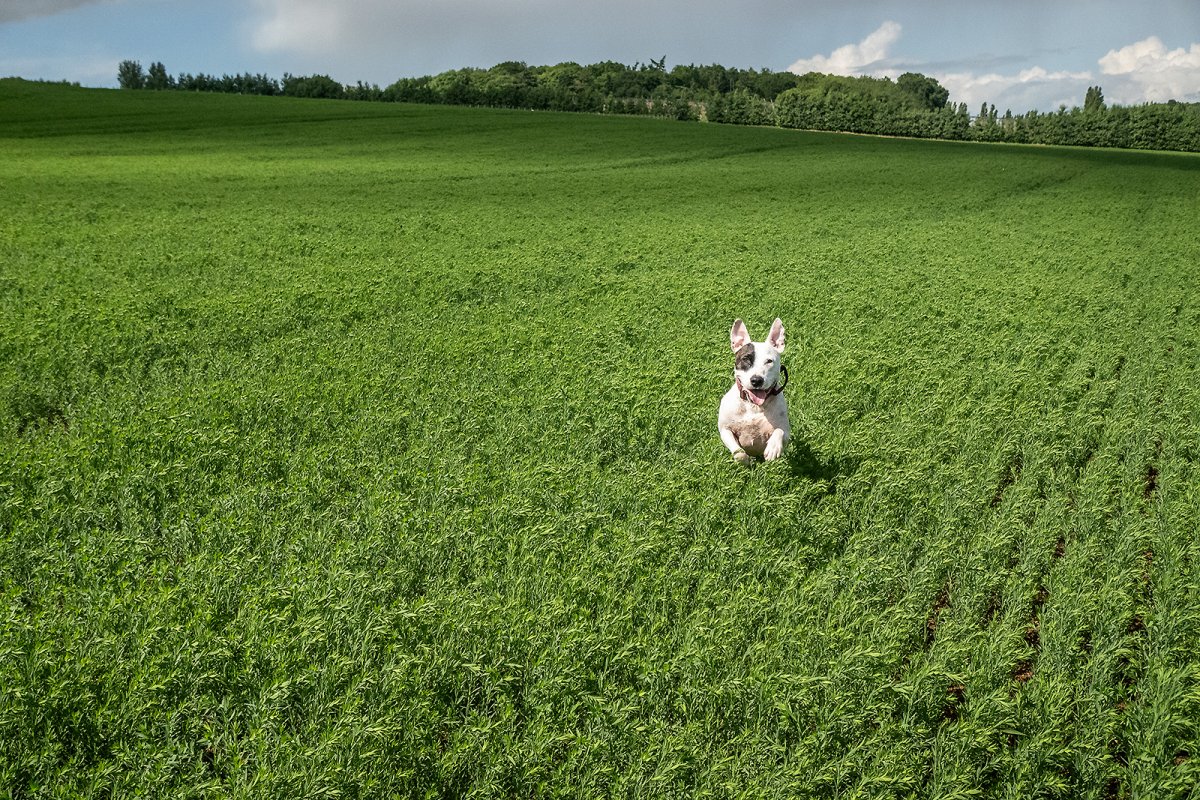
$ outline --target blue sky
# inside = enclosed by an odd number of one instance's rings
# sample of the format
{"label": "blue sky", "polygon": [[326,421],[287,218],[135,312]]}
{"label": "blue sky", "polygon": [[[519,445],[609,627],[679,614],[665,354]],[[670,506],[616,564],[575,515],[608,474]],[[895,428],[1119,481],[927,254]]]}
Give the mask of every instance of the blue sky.
{"label": "blue sky", "polygon": [[325,73],[346,84],[361,81],[385,86],[397,79],[466,66],[487,67],[507,59],[537,64],[614,60],[630,64],[667,56],[667,64],[690,63],[892,77],[909,70],[933,76],[950,90],[952,102],[966,102],[973,112],[985,101],[1015,112],[1081,105],[1088,85],[1101,85],[1110,104],[1169,100],[1200,102],[1200,0],[1012,0],[992,2],[957,0],[662,0],[204,0],[0,0],[0,76],[77,81],[87,86],[114,87],[119,61],[163,62],[170,73]]}

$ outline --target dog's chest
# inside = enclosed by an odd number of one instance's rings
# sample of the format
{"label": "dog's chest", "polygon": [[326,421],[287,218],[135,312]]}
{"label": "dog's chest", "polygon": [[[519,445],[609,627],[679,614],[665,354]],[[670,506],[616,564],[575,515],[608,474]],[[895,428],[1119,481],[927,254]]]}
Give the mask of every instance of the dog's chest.
{"label": "dog's chest", "polygon": [[720,425],[731,430],[741,446],[750,450],[761,449],[776,429],[783,428],[786,434],[788,427],[786,402],[782,396],[774,398],[765,407],[757,407],[740,399],[734,387],[723,399],[720,411]]}
{"label": "dog's chest", "polygon": [[736,416],[730,427],[743,447],[762,447],[770,437],[776,427],[764,414],[760,413],[755,414],[748,413]]}

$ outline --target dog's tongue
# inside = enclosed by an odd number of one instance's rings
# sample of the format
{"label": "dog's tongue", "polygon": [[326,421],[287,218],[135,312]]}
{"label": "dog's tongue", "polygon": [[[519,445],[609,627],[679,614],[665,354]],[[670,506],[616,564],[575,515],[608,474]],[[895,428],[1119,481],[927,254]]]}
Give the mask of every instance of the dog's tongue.
{"label": "dog's tongue", "polygon": [[756,405],[760,406],[764,404],[768,397],[768,392],[764,389],[747,389],[746,392],[747,397]]}

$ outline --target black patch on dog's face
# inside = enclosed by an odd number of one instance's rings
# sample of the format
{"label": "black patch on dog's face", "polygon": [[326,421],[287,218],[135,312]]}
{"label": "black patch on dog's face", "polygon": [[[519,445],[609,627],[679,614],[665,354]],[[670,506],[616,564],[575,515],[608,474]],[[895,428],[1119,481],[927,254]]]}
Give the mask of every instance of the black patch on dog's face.
{"label": "black patch on dog's face", "polygon": [[735,368],[740,371],[746,371],[753,367],[755,360],[755,348],[752,342],[744,345],[736,351],[735,358]]}

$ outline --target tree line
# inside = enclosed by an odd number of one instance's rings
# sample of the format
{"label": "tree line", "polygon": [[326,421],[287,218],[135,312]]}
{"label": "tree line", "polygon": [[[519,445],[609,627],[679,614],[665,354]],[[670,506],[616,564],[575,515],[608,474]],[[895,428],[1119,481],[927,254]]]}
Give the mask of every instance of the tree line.
{"label": "tree line", "polygon": [[170,75],[160,61],[145,69],[136,61],[122,61],[118,68],[119,86],[131,89],[198,91],[393,102],[465,105],[652,116],[687,120],[943,139],[1174,150],[1200,152],[1200,104],[1173,102],[1109,107],[1099,86],[1089,87],[1082,106],[1055,112],[998,113],[994,105],[984,104],[974,115],[965,103],[949,103],[949,92],[933,78],[907,72],[896,79],[782,72],[707,65],[677,65],[668,70],[664,58],[630,66],[611,61],[587,65],[567,62],[551,66],[529,66],[522,62],[504,62],[487,69],[463,68],[423,77],[402,78],[384,89],[372,84],[343,85],[326,75],[285,76],[279,81],[264,75]]}

